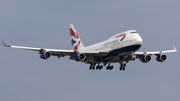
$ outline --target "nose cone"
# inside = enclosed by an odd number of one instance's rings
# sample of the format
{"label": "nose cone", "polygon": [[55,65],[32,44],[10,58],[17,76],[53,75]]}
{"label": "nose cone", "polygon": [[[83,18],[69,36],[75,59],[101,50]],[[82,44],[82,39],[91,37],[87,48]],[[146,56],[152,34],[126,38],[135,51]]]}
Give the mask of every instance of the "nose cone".
{"label": "nose cone", "polygon": [[136,42],[134,42],[138,45],[142,45],[143,40],[142,39],[139,35],[136,37]]}

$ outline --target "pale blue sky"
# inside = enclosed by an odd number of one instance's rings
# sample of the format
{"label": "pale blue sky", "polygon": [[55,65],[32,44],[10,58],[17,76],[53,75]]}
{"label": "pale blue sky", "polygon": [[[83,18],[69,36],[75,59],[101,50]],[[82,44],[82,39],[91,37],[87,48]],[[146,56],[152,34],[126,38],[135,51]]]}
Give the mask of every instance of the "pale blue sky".
{"label": "pale blue sky", "polygon": [[[24,46],[61,49],[71,49],[70,35],[69,34],[68,25],[73,23],[84,45],[86,46],[105,40],[118,33],[129,30],[136,30],[143,39],[143,45],[139,51],[146,51],[167,50],[172,49],[174,45],[179,50],[180,44],[179,46],[180,31],[179,33],[180,19],[179,7],[180,1],[178,0],[99,0],[17,0],[0,0],[0,40],[4,41],[8,44]],[[5,48],[2,43],[0,46],[1,53],[0,58],[1,63],[0,70],[0,101],[111,101],[119,100],[128,101],[132,100],[139,101],[180,101],[180,83],[179,52],[167,54],[168,60],[163,63],[156,62],[154,55],[151,62],[146,64],[142,63],[138,60],[128,63],[125,72],[119,71],[119,63],[114,64],[114,69],[110,71],[104,69],[100,71],[89,71],[89,64],[78,63],[68,59],[68,57],[57,59],[57,57],[52,57],[48,60],[43,60],[39,58],[38,52],[23,50],[19,49]]]}

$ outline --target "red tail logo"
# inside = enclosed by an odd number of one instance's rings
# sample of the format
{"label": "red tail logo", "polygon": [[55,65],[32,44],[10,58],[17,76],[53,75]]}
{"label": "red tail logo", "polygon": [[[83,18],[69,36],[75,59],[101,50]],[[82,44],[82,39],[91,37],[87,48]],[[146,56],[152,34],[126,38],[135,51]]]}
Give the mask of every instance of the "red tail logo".
{"label": "red tail logo", "polygon": [[77,33],[75,32],[70,28],[69,27],[70,32],[70,36],[74,36],[74,38],[79,39],[79,37]]}
{"label": "red tail logo", "polygon": [[80,40],[78,43],[74,48],[74,50],[77,50],[81,42]]}

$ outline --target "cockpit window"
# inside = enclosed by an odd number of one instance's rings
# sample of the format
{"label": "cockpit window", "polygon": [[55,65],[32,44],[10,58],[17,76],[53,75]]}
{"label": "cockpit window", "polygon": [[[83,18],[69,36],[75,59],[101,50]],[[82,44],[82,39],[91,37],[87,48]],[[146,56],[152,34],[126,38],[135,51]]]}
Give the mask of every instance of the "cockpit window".
{"label": "cockpit window", "polygon": [[130,32],[131,34],[136,33],[138,32]]}

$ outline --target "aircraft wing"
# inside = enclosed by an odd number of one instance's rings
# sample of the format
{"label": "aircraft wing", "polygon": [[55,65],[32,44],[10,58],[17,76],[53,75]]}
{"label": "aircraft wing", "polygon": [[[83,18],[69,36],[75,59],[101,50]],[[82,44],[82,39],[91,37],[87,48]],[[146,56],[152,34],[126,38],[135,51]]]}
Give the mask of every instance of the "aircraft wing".
{"label": "aircraft wing", "polygon": [[176,47],[174,45],[173,50],[160,51],[148,52],[135,52],[134,55],[141,55],[150,54],[151,55],[152,54],[157,55],[166,53],[177,52]]}
{"label": "aircraft wing", "polygon": [[[161,54],[174,52],[178,52],[177,51],[175,47],[174,45],[173,50],[159,51],[145,52],[136,52],[126,56],[127,57],[123,57],[123,55],[120,59],[120,61],[125,61],[127,64],[131,59],[132,61],[134,57],[135,60],[134,56],[136,56],[136,58],[140,58],[139,59],[143,57],[145,55],[154,55],[159,56]],[[114,59],[111,61],[115,62],[119,62],[119,59]]]}
{"label": "aircraft wing", "polygon": [[39,48],[30,47],[18,46],[8,45],[3,42],[1,43],[3,43],[5,47],[17,48],[22,49],[35,51],[39,51],[40,54],[45,51],[51,52],[53,56],[58,56],[58,58],[63,57],[67,55],[67,56],[71,56],[71,58],[71,59],[75,59],[73,58],[72,57],[73,57],[78,53],[83,53],[90,56],[105,56],[110,52],[108,51],[82,51],[68,50],[57,49],[53,49]]}
{"label": "aircraft wing", "polygon": [[7,47],[18,48],[22,49],[31,50],[37,51],[42,50],[40,48],[36,48],[28,47],[16,46],[14,46],[8,45],[3,42],[2,42],[6,48]]}

